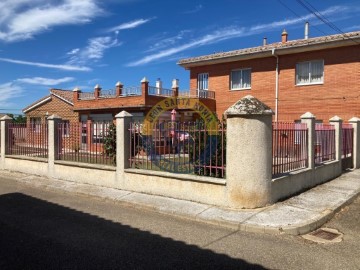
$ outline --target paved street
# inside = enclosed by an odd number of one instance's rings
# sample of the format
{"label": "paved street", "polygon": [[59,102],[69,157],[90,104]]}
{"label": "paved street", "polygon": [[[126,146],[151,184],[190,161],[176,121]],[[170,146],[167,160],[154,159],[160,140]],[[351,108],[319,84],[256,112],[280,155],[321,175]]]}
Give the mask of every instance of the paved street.
{"label": "paved street", "polygon": [[341,269],[360,269],[360,259],[358,255],[360,247],[360,197],[340,212],[324,226],[337,229],[345,235],[341,243],[320,244],[306,240],[299,236],[258,234],[243,232],[177,218],[135,208],[117,202],[28,185],[3,177],[0,181],[0,269],[157,269],[161,268],[172,269]]}

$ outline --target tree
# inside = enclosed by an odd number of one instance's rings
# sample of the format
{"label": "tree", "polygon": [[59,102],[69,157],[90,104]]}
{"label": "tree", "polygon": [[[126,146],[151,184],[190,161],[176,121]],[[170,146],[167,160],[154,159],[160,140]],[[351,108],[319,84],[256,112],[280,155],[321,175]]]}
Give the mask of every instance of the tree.
{"label": "tree", "polygon": [[107,135],[104,138],[104,149],[105,155],[112,159],[112,162],[115,166],[116,164],[116,128],[115,124],[111,123],[107,131]]}

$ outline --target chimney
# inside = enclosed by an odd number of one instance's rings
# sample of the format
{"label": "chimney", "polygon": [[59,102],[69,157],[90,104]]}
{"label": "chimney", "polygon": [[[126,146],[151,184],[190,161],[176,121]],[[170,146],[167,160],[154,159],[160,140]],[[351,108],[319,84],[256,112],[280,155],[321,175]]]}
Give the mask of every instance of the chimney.
{"label": "chimney", "polygon": [[116,96],[121,96],[122,94],[123,85],[119,80],[116,84]]}
{"label": "chimney", "polygon": [[96,100],[100,95],[101,89],[101,88],[99,84],[96,84],[94,88],[94,94]]}
{"label": "chimney", "polygon": [[162,84],[162,82],[160,78],[159,77],[156,81],[156,87],[158,96],[159,95],[161,94]]}
{"label": "chimney", "polygon": [[149,84],[149,82],[147,78],[145,77],[139,82],[141,82],[141,86],[142,96],[143,94],[146,98],[148,96]]}
{"label": "chimney", "polygon": [[176,98],[179,94],[179,81],[178,79],[174,79],[173,78],[172,83],[173,96],[176,96]]}
{"label": "chimney", "polygon": [[73,89],[73,101],[74,103],[79,99],[81,91],[80,88],[77,87]]}
{"label": "chimney", "polygon": [[309,22],[306,22],[305,24],[305,28],[304,33],[305,31],[304,35],[304,39],[307,40],[309,35]]}
{"label": "chimney", "polygon": [[288,40],[288,34],[285,29],[284,29],[281,36],[282,36],[282,43],[286,43]]}
{"label": "chimney", "polygon": [[263,46],[267,45],[267,38],[265,36],[263,39]]}

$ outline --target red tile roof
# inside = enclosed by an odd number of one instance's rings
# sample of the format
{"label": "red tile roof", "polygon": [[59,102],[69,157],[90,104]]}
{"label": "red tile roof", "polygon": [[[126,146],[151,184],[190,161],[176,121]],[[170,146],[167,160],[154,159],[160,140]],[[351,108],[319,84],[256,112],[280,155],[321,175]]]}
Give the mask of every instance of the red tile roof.
{"label": "red tile roof", "polygon": [[178,63],[179,65],[184,66],[201,62],[210,61],[220,59],[233,57],[240,56],[253,55],[258,54],[264,52],[270,52],[274,49],[278,50],[294,48],[306,47],[310,47],[313,45],[317,45],[338,42],[347,40],[351,44],[356,45],[356,44],[360,45],[360,31],[356,31],[358,32],[353,32],[342,34],[331,35],[306,39],[302,39],[290,41],[284,42],[286,43],[279,42],[261,46],[248,48],[243,49],[217,53],[185,59],[181,59]]}
{"label": "red tile roof", "polygon": [[51,89],[50,92],[56,96],[60,98],[61,98],[66,101],[72,105],[73,105],[73,92],[70,90],[55,89]]}
{"label": "red tile roof", "polygon": [[50,99],[52,96],[53,95],[72,105],[73,105],[73,92],[70,90],[55,89],[51,89],[50,91],[50,95],[48,95],[34,102],[26,107],[21,111],[26,112],[40,105],[48,99]]}
{"label": "red tile roof", "polygon": [[21,111],[25,112],[32,108],[37,106],[39,103],[39,105],[47,99],[48,99],[52,96],[51,95],[47,95],[49,96],[46,96],[32,103],[26,107],[22,109],[24,110]]}

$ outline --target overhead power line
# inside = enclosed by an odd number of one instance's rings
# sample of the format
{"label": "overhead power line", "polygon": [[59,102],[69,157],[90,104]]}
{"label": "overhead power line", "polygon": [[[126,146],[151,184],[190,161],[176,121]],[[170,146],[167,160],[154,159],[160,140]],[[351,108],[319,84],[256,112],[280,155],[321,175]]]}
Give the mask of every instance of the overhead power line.
{"label": "overhead power line", "polygon": [[321,21],[332,29],[339,34],[342,34],[344,38],[349,39],[355,43],[358,44],[360,44],[360,43],[355,40],[347,35],[343,31],[327,18],[325,16],[306,0],[297,0],[298,3],[308,11],[318,18]]}
{"label": "overhead power line", "polygon": [[[281,0],[278,0],[278,2],[291,12],[296,16],[301,19],[302,19],[303,22],[306,23],[306,20],[304,19],[292,9]],[[328,35],[328,33],[326,33],[319,28],[315,26],[311,26],[320,32],[325,35]]]}

